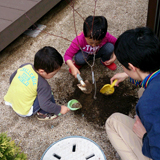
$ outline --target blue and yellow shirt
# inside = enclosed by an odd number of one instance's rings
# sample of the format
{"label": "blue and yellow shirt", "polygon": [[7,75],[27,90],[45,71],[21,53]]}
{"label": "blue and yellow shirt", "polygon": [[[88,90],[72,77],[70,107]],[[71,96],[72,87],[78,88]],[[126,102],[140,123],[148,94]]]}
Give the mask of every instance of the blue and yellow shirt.
{"label": "blue and yellow shirt", "polygon": [[27,115],[29,112],[37,96],[38,98],[39,104],[41,109],[49,113],[53,113],[58,114],[60,113],[61,107],[51,101],[52,97],[52,93],[51,88],[47,81],[36,72],[31,64],[24,64],[17,70],[13,73],[11,77],[10,82],[11,83],[7,93],[4,98],[5,101],[10,103],[12,106],[13,110],[17,113],[21,115]]}

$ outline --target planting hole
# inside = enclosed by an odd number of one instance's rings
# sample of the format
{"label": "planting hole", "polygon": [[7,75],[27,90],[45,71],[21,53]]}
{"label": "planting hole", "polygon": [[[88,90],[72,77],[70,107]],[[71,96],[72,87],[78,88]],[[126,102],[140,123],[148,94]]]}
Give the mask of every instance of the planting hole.
{"label": "planting hole", "polygon": [[75,99],[81,103],[82,107],[82,108],[73,112],[78,117],[82,119],[83,115],[86,120],[97,128],[99,126],[104,126],[107,118],[108,117],[112,114],[116,112],[119,112],[127,115],[130,113],[135,116],[135,110],[134,106],[135,106],[138,99],[136,94],[137,92],[137,87],[134,85],[130,85],[132,84],[126,85],[126,84],[122,82],[119,86],[120,87],[115,87],[115,92],[111,95],[107,96],[101,93],[100,94],[100,89],[106,84],[110,84],[110,78],[106,76],[102,78],[99,78],[96,84],[97,88],[97,95],[96,93],[97,98],[96,100],[93,98],[94,88],[91,94],[85,94],[77,87],[77,83],[73,84],[76,88],[73,94],[67,98],[67,102],[71,99]]}

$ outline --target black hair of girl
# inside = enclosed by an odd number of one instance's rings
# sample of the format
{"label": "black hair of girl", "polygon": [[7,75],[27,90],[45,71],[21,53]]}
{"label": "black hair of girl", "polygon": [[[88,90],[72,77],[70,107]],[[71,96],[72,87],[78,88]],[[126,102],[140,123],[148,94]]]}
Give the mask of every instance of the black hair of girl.
{"label": "black hair of girl", "polygon": [[83,26],[83,32],[85,36],[85,37],[95,40],[102,40],[105,36],[107,32],[108,25],[107,20],[104,16],[88,16],[85,20]]}

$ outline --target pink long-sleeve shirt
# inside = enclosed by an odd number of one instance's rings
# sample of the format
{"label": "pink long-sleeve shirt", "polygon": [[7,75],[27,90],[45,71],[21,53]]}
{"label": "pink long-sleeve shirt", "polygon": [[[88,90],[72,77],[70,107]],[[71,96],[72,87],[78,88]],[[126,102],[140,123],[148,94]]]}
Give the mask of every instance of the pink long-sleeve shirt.
{"label": "pink long-sleeve shirt", "polygon": [[72,60],[73,56],[81,49],[83,49],[81,50],[89,54],[94,54],[96,50],[97,52],[104,44],[108,43],[108,42],[113,44],[114,46],[117,39],[108,32],[107,32],[105,37],[103,39],[101,43],[97,46],[93,47],[87,44],[86,40],[85,39],[84,33],[82,31],[72,42],[68,49],[67,49],[65,54],[64,57],[65,63],[68,60]]}

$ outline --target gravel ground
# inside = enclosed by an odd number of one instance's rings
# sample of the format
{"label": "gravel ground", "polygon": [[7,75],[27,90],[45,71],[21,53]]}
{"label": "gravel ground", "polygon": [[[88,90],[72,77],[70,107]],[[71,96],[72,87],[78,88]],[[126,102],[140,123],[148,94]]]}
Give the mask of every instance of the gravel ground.
{"label": "gravel ground", "polygon": [[[39,160],[44,152],[49,146],[49,145],[58,140],[67,136],[72,136],[74,135],[86,137],[96,142],[103,150],[108,160],[118,160],[118,158],[115,151],[111,145],[107,137],[104,126],[100,126],[96,128],[90,123],[86,121],[85,116],[77,117],[74,112],[70,112],[60,117],[53,121],[38,121],[35,116],[27,118],[20,118],[9,106],[5,106],[3,98],[6,93],[9,86],[9,76],[22,64],[28,62],[33,63],[35,53],[41,48],[45,46],[54,46],[63,56],[71,41],[75,36],[74,22],[72,9],[69,4],[67,4],[65,0],[62,0],[59,4],[38,21],[38,23],[43,24],[47,26],[45,30],[39,34],[36,38],[32,38],[25,35],[22,35],[0,53],[0,88],[1,92],[0,103],[0,132],[7,132],[10,137],[15,140],[16,143],[20,145],[22,149],[28,156],[28,160]],[[93,15],[94,9],[96,15],[102,15],[107,18],[109,26],[108,31],[117,38],[122,32],[128,29],[134,28],[138,26],[145,26],[146,24],[148,0],[97,0],[97,4],[95,9],[95,1],[91,0],[75,0],[75,8],[81,16],[80,16],[75,13],[75,20],[76,28],[78,33],[82,31],[83,21],[82,17],[85,18],[89,15]],[[67,65],[64,64],[59,72],[56,76],[49,80],[51,86],[57,103],[67,105],[67,98],[73,93],[75,89],[73,86],[74,78],[69,74]],[[122,70],[119,64],[116,60],[118,68],[114,73],[102,66],[97,62],[94,68],[96,80],[106,75],[110,76]],[[86,73],[86,79],[90,79],[91,75],[90,69],[88,66],[85,71]],[[68,39],[58,38],[55,35],[61,36]],[[103,73],[100,76],[100,71]]]}

